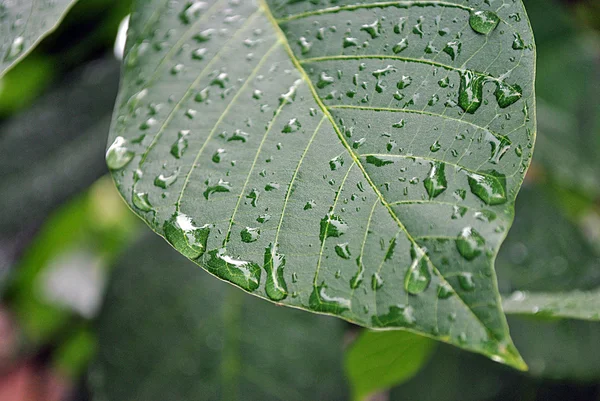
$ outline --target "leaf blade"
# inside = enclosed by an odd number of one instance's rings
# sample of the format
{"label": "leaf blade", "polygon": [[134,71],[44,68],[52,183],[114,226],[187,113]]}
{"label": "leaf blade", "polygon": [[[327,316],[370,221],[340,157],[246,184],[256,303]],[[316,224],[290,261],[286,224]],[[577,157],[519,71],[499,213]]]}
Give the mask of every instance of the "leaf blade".
{"label": "leaf blade", "polygon": [[[3,22],[1,33],[2,40],[0,47],[2,60],[0,64],[0,78],[21,59],[27,55],[41,40],[55,29],[68,11],[74,4],[76,0],[60,0],[42,5],[33,0],[22,0],[14,2],[4,2],[0,6],[0,16]],[[24,23],[23,16],[27,16]]]}
{"label": "leaf blade", "polygon": [[[357,22],[369,22],[356,31],[381,47],[395,33],[391,16],[410,16],[430,35],[445,36],[418,21],[415,9],[427,12],[432,25],[441,8],[452,9],[468,26],[471,7],[459,2],[444,8],[442,4],[377,3],[327,9],[307,14],[303,3],[228,4],[217,1],[179,4],[162,18],[153,20],[158,8],[140,6],[128,47],[124,86],[116,113],[110,141],[133,140],[142,132],[130,164],[112,173],[125,199],[162,236],[164,220],[182,233],[167,239],[184,253],[194,248],[195,262],[222,279],[272,301],[337,316],[368,327],[412,329],[435,338],[496,357],[523,368],[509,336],[494,277],[493,260],[513,216],[512,203],[530,159],[506,152],[514,144],[499,133],[513,131],[513,141],[532,145],[534,124],[528,114],[509,123],[495,121],[503,105],[481,105],[480,99],[468,98],[467,113],[445,118],[439,102],[427,102],[438,108],[422,112],[423,103],[399,108],[382,107],[395,97],[371,79],[398,74],[398,87],[416,89],[435,95],[429,76],[443,70],[452,73],[452,82],[433,85],[458,88],[465,75],[483,88],[488,79],[487,96],[492,86],[504,87],[498,98],[505,102],[516,93],[499,78],[507,63],[495,63],[498,47],[511,44],[495,30],[491,71],[468,75],[462,67],[414,57],[398,60],[396,67],[383,57],[369,57],[366,69],[357,60],[307,57],[327,50],[326,43],[340,43],[336,48],[348,53],[341,30],[329,28],[322,34],[333,37],[320,41],[321,29],[310,40],[293,30],[305,32],[307,26],[334,26],[327,18],[345,19],[339,15],[350,12]],[[445,157],[432,156],[434,145],[416,139],[421,129],[432,130],[426,139],[432,141],[439,136],[433,128],[440,121],[458,131],[468,128],[472,146],[466,146],[459,162],[452,161],[452,134],[444,140]],[[367,71],[372,102],[357,108],[349,94],[347,104],[335,104],[341,99],[326,92],[353,76],[347,70]],[[533,48],[518,53],[527,66],[513,69],[513,75],[525,81],[525,100],[533,107]],[[142,34],[148,26],[177,27],[173,48],[165,50]],[[154,174],[164,175],[179,174],[167,192],[156,192]],[[127,107],[146,95],[145,106],[160,104],[164,112]],[[419,186],[409,188],[396,175],[409,169]],[[472,51],[473,70],[491,59],[478,60],[477,50],[461,46],[463,56]],[[488,37],[462,29],[460,33],[485,46]],[[401,155],[397,146],[416,142],[419,150]],[[455,207],[464,218],[468,206],[470,213],[462,222],[450,219]],[[401,75],[399,70],[416,69],[419,79]],[[335,67],[322,67],[339,61],[344,63],[336,81]],[[167,88],[173,95],[165,102],[158,88]],[[523,18],[523,37],[530,42],[531,33]],[[352,129],[366,134],[350,143]],[[494,115],[488,127],[480,122],[487,115]],[[387,14],[385,35],[381,16]],[[411,41],[424,39],[417,31]],[[479,106],[483,116],[470,113]],[[403,188],[411,194],[405,202]],[[180,238],[194,238],[187,245]],[[443,263],[449,254],[453,263]],[[466,188],[472,193],[465,202]],[[456,323],[462,331],[451,331]],[[353,121],[347,127],[339,121]]]}

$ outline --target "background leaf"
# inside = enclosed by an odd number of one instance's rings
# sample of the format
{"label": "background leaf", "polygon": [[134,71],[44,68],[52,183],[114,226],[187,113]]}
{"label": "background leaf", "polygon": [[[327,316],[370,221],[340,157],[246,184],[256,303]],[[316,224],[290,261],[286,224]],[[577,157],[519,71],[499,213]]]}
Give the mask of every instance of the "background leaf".
{"label": "background leaf", "polygon": [[367,395],[390,388],[408,380],[416,374],[429,359],[435,348],[435,342],[427,338],[403,331],[389,331],[383,332],[363,331],[350,347],[345,356],[345,363],[347,375],[353,390],[353,399],[362,401]]}
{"label": "background leaf", "polygon": [[0,208],[3,212],[0,216],[0,232],[6,236],[38,223],[59,204],[84,189],[107,171],[102,156],[106,134],[109,129],[110,117],[118,86],[118,61],[111,59],[103,59],[86,65],[67,77],[52,90],[39,98],[34,106],[2,122],[0,129]]}
{"label": "background leaf", "polygon": [[535,130],[533,37],[521,1],[492,6],[484,1],[416,4],[408,2],[354,5],[304,2],[138,2],[134,4],[126,53],[124,81],[116,110],[107,159],[121,193],[134,210],[177,249],[215,275],[261,297],[287,305],[335,315],[364,326],[405,328],[491,356],[517,367],[524,367],[509,337],[496,286],[492,262],[513,218],[512,205],[530,159]]}
{"label": "background leaf", "polygon": [[42,2],[31,0],[6,0],[0,3],[0,38],[0,77],[11,67],[29,52],[45,35],[54,30],[70,7],[74,4],[75,0],[57,0]]}
{"label": "background leaf", "polygon": [[194,268],[180,255],[171,249],[159,238],[151,234],[144,236],[117,262],[98,323],[99,355],[90,377],[95,396],[100,399],[137,401],[243,399],[269,400],[346,399],[346,392],[341,370],[341,343],[344,324],[338,320],[281,308],[244,295]]}

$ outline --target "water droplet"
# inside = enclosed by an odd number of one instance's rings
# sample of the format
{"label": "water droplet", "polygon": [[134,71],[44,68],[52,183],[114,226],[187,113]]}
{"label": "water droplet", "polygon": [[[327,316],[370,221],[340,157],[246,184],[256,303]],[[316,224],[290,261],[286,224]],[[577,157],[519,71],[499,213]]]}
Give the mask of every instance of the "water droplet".
{"label": "water droplet", "polygon": [[421,293],[427,289],[431,281],[431,274],[425,252],[423,249],[414,244],[412,245],[411,252],[412,264],[408,269],[404,281],[404,287],[407,292],[414,295]]}
{"label": "water droplet", "polygon": [[192,59],[199,60],[203,60],[206,53],[207,53],[207,49],[205,48],[197,48],[199,49],[195,49],[192,53]]}
{"label": "water droplet", "polygon": [[108,149],[106,155],[106,162],[109,169],[113,170],[117,170],[121,169],[127,165],[133,158],[135,154],[127,148],[127,142],[122,136],[117,136],[111,145]]}
{"label": "water droplet", "polygon": [[498,164],[502,158],[510,148],[512,144],[510,140],[506,137],[502,136],[497,137],[486,131],[486,138],[491,146],[491,151],[490,162],[494,164]]}
{"label": "water droplet", "polygon": [[166,176],[163,174],[161,174],[155,178],[154,183],[155,186],[165,189],[169,187],[171,185],[176,182],[179,173],[179,169],[177,169],[170,175]]}
{"label": "water droplet", "polygon": [[397,83],[397,88],[399,89],[403,89],[409,86],[412,82],[412,78],[409,76],[402,76],[401,80]]}
{"label": "water droplet", "polygon": [[11,43],[5,56],[4,61],[11,61],[15,59],[20,56],[23,52],[25,44],[25,40],[23,36],[17,36]]}
{"label": "water droplet", "polygon": [[259,286],[260,282],[261,270],[259,265],[253,262],[238,260],[231,257],[225,254],[226,250],[222,248],[217,250],[213,250],[209,252],[209,258],[204,264],[208,271],[225,280],[229,281],[250,292],[255,291]]}
{"label": "water droplet", "polygon": [[260,215],[257,219],[257,221],[260,223],[264,223],[268,222],[271,218],[271,215],[270,215],[266,213],[262,215]]}
{"label": "water droplet", "polygon": [[215,163],[220,163],[224,157],[226,153],[227,153],[225,149],[221,148],[220,148],[216,150],[212,157],[212,161]]}
{"label": "water droplet", "polygon": [[264,261],[264,266],[267,276],[267,280],[265,286],[265,290],[269,299],[276,301],[280,301],[286,298],[288,293],[287,286],[283,274],[283,268],[284,270],[286,260],[284,255],[277,253],[277,245],[271,244],[265,248]]}
{"label": "water droplet", "polygon": [[379,289],[383,287],[384,281],[382,277],[381,277],[379,273],[375,273],[372,275],[371,282],[371,287],[374,291]]}
{"label": "water droplet", "polygon": [[224,73],[220,73],[211,81],[211,85],[217,86],[223,89],[224,89],[226,85],[229,80],[228,74]]}
{"label": "water droplet", "polygon": [[317,83],[317,87],[321,89],[322,89],[331,84],[335,82],[333,77],[328,75],[326,72],[322,72],[319,76],[319,79]]}
{"label": "water droplet", "polygon": [[448,283],[444,282],[439,284],[438,285],[438,290],[437,295],[439,299],[447,299],[451,297],[454,293],[454,291],[451,286]]}
{"label": "water droplet", "polygon": [[292,118],[285,124],[282,133],[291,133],[299,131],[302,125],[301,124],[297,118]]}
{"label": "water droplet", "polygon": [[317,202],[316,202],[313,200],[309,200],[304,206],[304,210],[309,210],[316,206],[317,206]]}
{"label": "water droplet", "polygon": [[391,126],[394,128],[403,128],[405,125],[406,124],[404,119],[402,119],[396,123],[395,123]]}
{"label": "water droplet", "polygon": [[265,190],[269,192],[270,191],[278,190],[280,188],[280,184],[273,182],[271,182],[265,185]]}
{"label": "water droplet", "polygon": [[372,322],[373,326],[380,327],[386,327],[391,326],[395,327],[408,326],[412,326],[416,322],[416,318],[414,316],[414,309],[409,305],[394,305],[389,308],[388,313],[377,316],[372,316]]}
{"label": "water droplet", "polygon": [[387,165],[394,164],[394,159],[390,158],[383,157],[371,155],[370,155],[366,157],[366,162],[369,164],[376,165],[374,166],[381,167]]}
{"label": "water droplet", "polygon": [[144,212],[149,212],[153,210],[152,206],[148,198],[148,193],[140,192],[134,192],[132,198],[132,202],[135,207],[140,210]]}
{"label": "water droplet", "polygon": [[514,33],[514,39],[512,44],[512,48],[515,50],[522,50],[526,47],[524,42],[519,33]]}
{"label": "water droplet", "polygon": [[462,44],[460,41],[451,41],[446,44],[446,45],[443,50],[443,51],[449,55],[453,61],[460,55]]}
{"label": "water droplet", "polygon": [[205,88],[203,89],[197,93],[194,99],[195,101],[200,103],[205,102],[208,98],[210,94],[210,92],[209,88]]}
{"label": "water droplet", "polygon": [[491,11],[472,11],[470,15],[469,22],[470,25],[473,30],[478,33],[487,35],[495,29],[499,23],[500,19],[497,14]]}
{"label": "water droplet", "polygon": [[514,85],[512,86],[503,81],[496,81],[497,88],[494,94],[498,103],[501,108],[505,108],[513,104],[517,101],[522,97],[522,88],[518,85]]}
{"label": "water droplet", "polygon": [[430,151],[434,153],[440,150],[441,149],[441,145],[437,139],[430,147]]}
{"label": "water droplet", "polygon": [[343,243],[341,244],[337,244],[335,247],[335,251],[337,255],[344,259],[350,259],[351,255],[349,248],[349,244],[347,243]]}
{"label": "water droplet", "polygon": [[[279,97],[279,104],[281,105],[285,103],[287,104],[292,103],[294,102],[299,85],[302,84],[302,80],[296,80],[293,85],[289,88],[287,92],[283,94]],[[257,99],[261,97],[259,95],[259,97]]]}
{"label": "water droplet", "polygon": [[458,275],[458,280],[461,288],[466,291],[472,291],[475,289],[475,285],[472,273],[462,273]]}
{"label": "water droplet", "polygon": [[339,237],[344,234],[348,230],[348,226],[341,218],[337,216],[332,213],[328,213],[321,221],[320,224],[320,238],[321,242],[330,237]]}
{"label": "water droplet", "polygon": [[311,309],[316,311],[334,314],[339,314],[351,308],[351,300],[341,297],[332,296],[326,293],[327,286],[324,282],[319,285],[313,287],[313,290],[309,298],[309,305]]}
{"label": "water droplet", "polygon": [[247,199],[251,199],[251,204],[253,207],[257,207],[257,205],[260,193],[255,187],[246,197]]}
{"label": "water droplet", "polygon": [[373,39],[377,38],[380,34],[380,31],[381,25],[379,20],[377,20],[370,24],[364,24],[360,29],[360,30],[368,33],[371,37]]}
{"label": "water droplet", "polygon": [[188,146],[187,136],[189,135],[190,130],[183,130],[178,132],[178,140],[174,142],[171,148],[170,152],[175,158],[180,159],[183,155]]}
{"label": "water droplet", "polygon": [[299,46],[300,45],[302,54],[307,54],[310,50],[312,46],[312,43],[308,41],[305,37],[300,37],[298,41]]}
{"label": "water droplet", "polygon": [[391,65],[387,65],[385,68],[379,69],[372,72],[372,75],[376,78],[384,77],[385,76],[389,74],[397,71],[395,67]]}
{"label": "water droplet", "polygon": [[240,233],[242,241],[246,243],[251,243],[257,241],[260,237],[260,229],[258,228],[245,227]]}
{"label": "water droplet", "polygon": [[466,112],[473,114],[481,105],[483,101],[483,86],[485,82],[485,77],[479,74],[467,70],[461,74],[458,102],[459,106]]}
{"label": "water droplet", "polygon": [[208,200],[210,195],[214,194],[212,193],[217,193],[230,192],[232,188],[229,182],[226,182],[221,179],[219,179],[218,183],[213,185],[208,184],[207,188],[203,193],[204,197]]}
{"label": "water droplet", "polygon": [[469,173],[468,178],[469,185],[472,193],[478,197],[488,205],[496,205],[505,203],[507,201],[506,192],[506,179],[504,175],[494,170],[484,171],[484,174],[473,173]]}
{"label": "water droplet", "polygon": [[407,48],[409,44],[407,38],[404,38],[393,47],[392,50],[395,54],[397,54],[401,52]]}
{"label": "water droplet", "polygon": [[343,48],[353,47],[357,47],[359,46],[359,42],[357,38],[349,37],[345,37],[343,41]]}
{"label": "water droplet", "polygon": [[240,141],[244,143],[247,142],[248,138],[249,138],[249,134],[240,130],[241,129],[236,129],[231,136],[227,140],[228,142],[235,141]]}
{"label": "water droplet", "polygon": [[485,241],[483,237],[474,229],[471,227],[465,227],[461,232],[456,241],[456,246],[459,252],[465,259],[470,261],[474,259],[478,256],[484,251]]}
{"label": "water droplet", "polygon": [[356,259],[356,261],[358,268],[357,272],[353,276],[350,281],[350,289],[354,289],[358,288],[361,284],[363,280],[364,274],[365,269],[360,256]]}
{"label": "water droplet", "polygon": [[202,1],[193,0],[195,1],[188,1],[184,7],[183,11],[179,15],[180,20],[185,24],[189,24],[200,16],[202,10],[204,10],[207,6],[207,2]]}
{"label": "water droplet", "polygon": [[428,194],[430,199],[437,197],[447,189],[447,180],[445,174],[445,164],[441,162],[431,162],[431,168],[426,178],[423,182]]}
{"label": "water droplet", "polygon": [[197,227],[189,216],[180,213],[174,215],[164,223],[163,228],[166,238],[172,246],[185,256],[191,259],[195,259],[203,255],[206,249],[207,240],[210,233],[211,226],[207,224],[201,227]]}
{"label": "water droplet", "polygon": [[342,156],[336,156],[336,157],[332,159],[329,161],[329,165],[331,170],[334,171],[340,168],[344,165],[344,160]]}

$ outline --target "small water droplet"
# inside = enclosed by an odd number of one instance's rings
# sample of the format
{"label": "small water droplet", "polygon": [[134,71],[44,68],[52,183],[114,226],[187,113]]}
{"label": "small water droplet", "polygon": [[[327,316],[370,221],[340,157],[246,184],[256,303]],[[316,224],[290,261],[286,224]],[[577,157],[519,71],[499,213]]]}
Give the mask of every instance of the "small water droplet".
{"label": "small water droplet", "polygon": [[394,159],[380,156],[379,156],[370,155],[366,157],[366,162],[369,164],[376,165],[374,166],[381,167],[387,165],[394,164]]}
{"label": "small water droplet", "polygon": [[201,1],[193,0],[195,1],[188,1],[184,7],[183,11],[179,15],[180,20],[185,24],[189,24],[200,16],[202,11],[207,7],[207,2]]}
{"label": "small water droplet", "polygon": [[475,289],[475,285],[472,273],[462,273],[458,275],[458,278],[459,284],[462,289],[466,291],[472,291]]}
{"label": "small water droplet", "polygon": [[501,108],[505,108],[513,104],[519,100],[522,96],[522,88],[518,85],[510,85],[503,81],[496,81],[497,88],[494,94],[498,103]]}
{"label": "small water droplet", "polygon": [[351,255],[349,248],[349,244],[347,243],[343,243],[341,244],[337,244],[335,247],[335,251],[337,255],[344,259],[350,259]]}
{"label": "small water droplet", "polygon": [[439,284],[438,285],[438,290],[437,295],[439,299],[447,299],[451,297],[454,293],[454,291],[451,286],[448,283],[444,282]]}
{"label": "small water droplet", "polygon": [[412,78],[409,76],[402,76],[401,80],[397,83],[397,88],[399,89],[403,89],[409,86],[412,82]]}
{"label": "small water droplet", "polygon": [[140,210],[144,212],[148,212],[153,211],[152,205],[151,204],[148,198],[148,193],[140,192],[134,192],[132,198],[132,202],[135,207]]}
{"label": "small water droplet", "polygon": [[453,61],[460,55],[462,44],[460,41],[451,41],[447,43],[443,50],[446,53],[450,56]]}
{"label": "small water droplet", "polygon": [[321,72],[321,73],[318,80],[317,85],[318,88],[322,89],[329,85],[334,83],[334,79],[331,75],[330,77],[326,72]]}
{"label": "small water droplet", "polygon": [[282,133],[291,133],[296,132],[300,130],[302,126],[298,119],[296,118],[292,118],[285,124]]}
{"label": "small water droplet", "polygon": [[334,171],[340,168],[344,165],[344,160],[342,156],[336,156],[336,157],[332,159],[329,161],[329,165],[331,170]]}
{"label": "small water droplet", "polygon": [[11,43],[4,57],[4,61],[11,61],[19,57],[23,53],[25,44],[25,40],[23,36],[17,36]]}
{"label": "small water droplet", "polygon": [[155,178],[154,183],[155,186],[165,189],[172,185],[172,184],[176,182],[179,173],[179,169],[176,169],[173,173],[167,176],[163,174],[161,174]]}
{"label": "small water droplet", "polygon": [[381,277],[379,273],[374,273],[371,278],[371,287],[374,291],[379,289],[383,287],[384,281],[382,277]]}
{"label": "small water droplet", "polygon": [[203,193],[204,197],[208,200],[210,195],[214,194],[215,193],[219,193],[230,192],[232,188],[229,182],[226,182],[221,179],[219,179],[218,183],[214,184],[215,185],[208,184],[207,188]]}
{"label": "small water droplet", "polygon": [[397,54],[401,52],[407,48],[409,44],[407,38],[404,38],[393,47],[392,50],[395,54]]}
{"label": "small water droplet", "polygon": [[312,43],[308,41],[305,37],[300,37],[298,41],[299,46],[300,45],[302,54],[307,54],[310,50],[312,46]]}
{"label": "small water droplet", "polygon": [[522,38],[519,33],[514,33],[514,39],[512,44],[512,48],[515,50],[522,50],[526,48],[525,44]]}
{"label": "small water droplet", "polygon": [[372,39],[376,38],[380,35],[380,31],[381,25],[379,20],[377,20],[370,24],[365,24],[361,26],[360,30],[368,33]]}
{"label": "small water droplet", "polygon": [[441,149],[441,145],[437,139],[430,147],[430,151],[434,153],[440,150]]}

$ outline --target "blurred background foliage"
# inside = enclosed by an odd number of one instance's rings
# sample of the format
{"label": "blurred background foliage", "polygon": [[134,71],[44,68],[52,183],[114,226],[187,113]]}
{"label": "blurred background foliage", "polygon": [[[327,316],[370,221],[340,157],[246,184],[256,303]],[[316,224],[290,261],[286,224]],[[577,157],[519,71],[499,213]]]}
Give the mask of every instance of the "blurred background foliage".
{"label": "blurred background foliage", "polygon": [[[119,64],[112,51],[119,24],[128,14],[129,0],[79,0],[59,27],[0,80],[0,281],[0,401],[125,400],[205,400],[220,399],[303,400],[515,400],[600,400],[600,322],[558,318],[547,312],[509,315],[510,330],[531,371],[521,374],[481,357],[404,332],[368,332],[337,319],[284,309],[245,295],[196,268],[140,223],[121,201],[106,173],[103,154],[119,76]],[[595,0],[524,0],[536,37],[538,56],[537,84],[539,133],[533,163],[517,202],[517,218],[496,262],[500,290],[509,299],[524,291],[556,293],[578,290],[600,292],[600,39],[600,3]]]}

